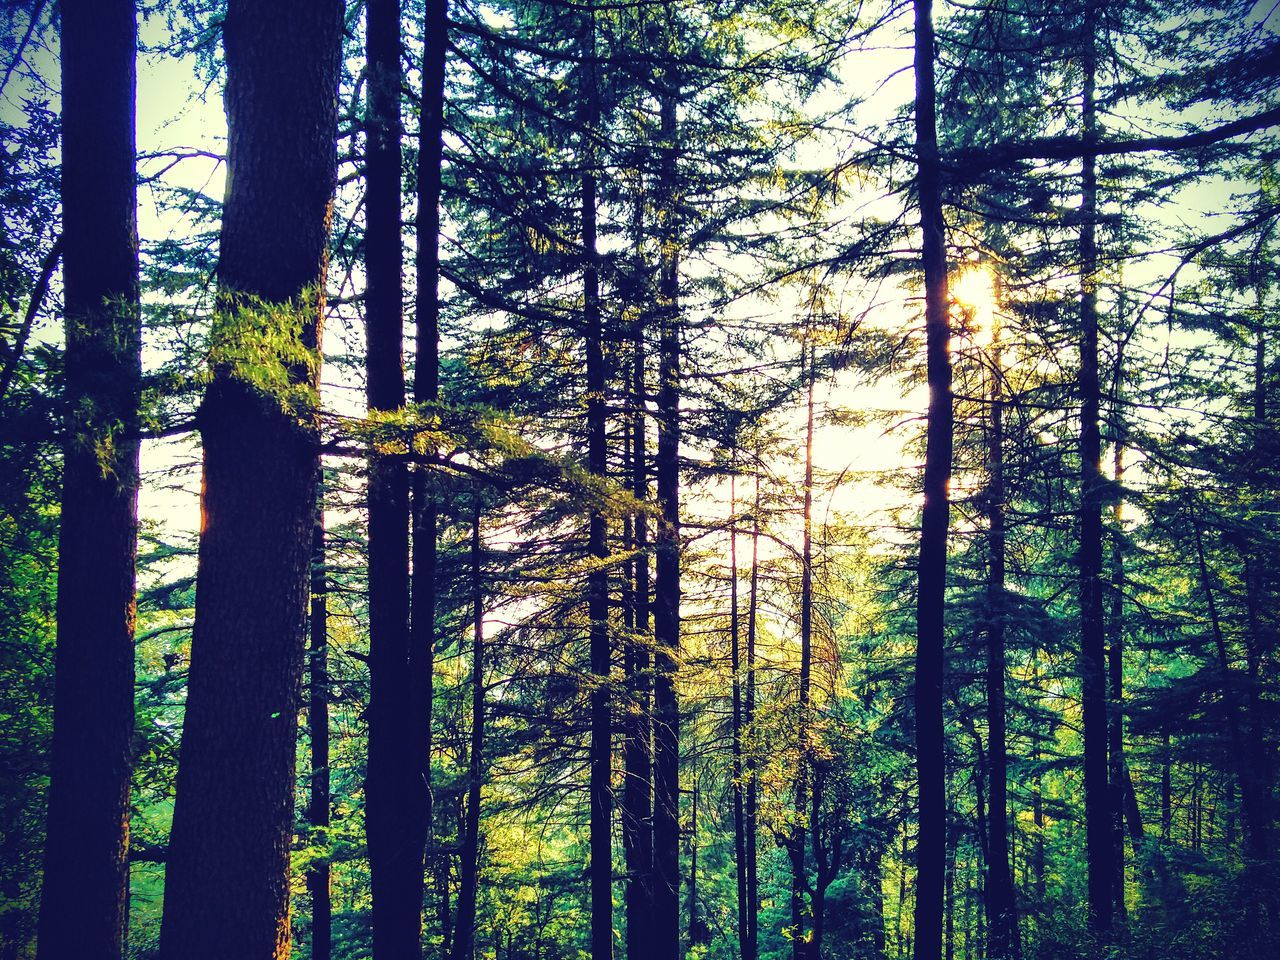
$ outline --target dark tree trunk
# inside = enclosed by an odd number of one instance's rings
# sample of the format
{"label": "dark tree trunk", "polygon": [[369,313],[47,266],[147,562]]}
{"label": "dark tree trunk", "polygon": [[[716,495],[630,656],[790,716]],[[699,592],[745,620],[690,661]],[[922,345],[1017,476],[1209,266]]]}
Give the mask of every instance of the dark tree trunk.
{"label": "dark tree trunk", "polygon": [[993,331],[991,354],[992,377],[987,496],[989,558],[987,592],[988,607],[986,677],[990,800],[988,828],[990,846],[988,890],[991,918],[989,960],[1004,960],[1018,956],[1019,948],[1010,861],[1008,819],[1005,671],[1005,625],[1007,621],[1005,590],[1006,565],[1003,398],[1000,349],[997,331]]}
{"label": "dark tree trunk", "polygon": [[[1101,469],[1097,285],[1098,255],[1096,237],[1098,198],[1096,156],[1086,156],[1083,161],[1080,248],[1081,270],[1081,327],[1079,384],[1081,408],[1080,441],[1081,468],[1079,569],[1081,622],[1081,663],[1085,812],[1088,871],[1087,888],[1090,930],[1100,945],[1109,942],[1112,934],[1114,860],[1109,793],[1105,637],[1102,571],[1102,511],[1104,492]],[[1094,142],[1097,132],[1097,111],[1095,99],[1097,14],[1094,0],[1087,0],[1083,30],[1083,133],[1086,143]]]}
{"label": "dark tree trunk", "polygon": [[660,128],[662,253],[658,302],[660,325],[658,406],[657,494],[660,512],[655,544],[656,572],[654,603],[654,813],[653,960],[677,960],[680,954],[679,891],[679,713],[675,684],[680,647],[680,552],[679,499],[680,393],[679,264],[675,218],[677,133],[676,128],[677,89],[668,88],[661,91]]}
{"label": "dark tree trunk", "polygon": [[[609,577],[606,565],[608,554],[606,521],[601,509],[592,508],[589,518],[589,552],[595,565],[588,577],[589,656],[593,682],[590,695],[590,767],[589,771],[591,952],[592,960],[609,960],[612,956],[613,931],[612,876],[612,725],[610,695]],[[583,20],[581,81],[583,178],[581,183],[584,308],[583,318],[586,365],[588,471],[604,480],[607,472],[607,434],[606,381],[600,301],[597,241],[597,205],[596,138],[600,112],[596,65],[596,29],[594,5],[589,4]]]}
{"label": "dark tree trunk", "polygon": [[[409,489],[406,463],[374,454],[369,457],[368,504],[369,660],[368,757],[366,783],[366,823],[371,880],[373,951],[375,960],[418,957],[421,953],[424,829],[419,720],[410,669],[409,602]],[[366,30],[368,73],[365,266],[366,270],[367,398],[371,414],[397,411],[404,407],[402,248],[401,235],[400,0],[366,0]]]}
{"label": "dark tree trunk", "polygon": [[120,957],[127,924],[129,794],[134,713],[134,645],[140,367],[140,331],[135,150],[136,13],[133,0],[65,0],[61,6],[63,265],[66,426],[59,542],[54,716],[41,903],[37,931],[38,957]]}
{"label": "dark tree trunk", "polygon": [[[805,932],[804,895],[809,886],[806,862],[806,822],[810,820],[809,797],[811,762],[809,742],[812,659],[812,504],[814,405],[814,349],[810,338],[806,336],[806,342],[802,347],[802,364],[807,380],[804,481],[803,485],[800,616],[800,661],[797,711],[797,764],[794,788],[795,824],[788,842],[791,865],[791,893],[792,953],[794,960],[802,960],[813,943],[812,937]],[[817,829],[816,818],[811,827]]]}
{"label": "dark tree trunk", "polygon": [[484,676],[484,621],[482,567],[481,510],[477,504],[473,524],[471,551],[471,587],[473,640],[471,674],[472,711],[469,751],[468,785],[464,820],[461,832],[459,895],[451,960],[469,960],[475,951],[479,860],[481,791],[484,773],[485,699]]}
{"label": "dark tree trunk", "polygon": [[915,0],[915,132],[919,167],[917,181],[922,233],[929,398],[922,523],[918,573],[916,661],[914,695],[919,803],[915,920],[916,960],[937,960],[941,957],[943,894],[945,863],[945,771],[943,705],[943,678],[945,666],[945,603],[949,514],[948,484],[951,472],[953,439],[953,407],[949,350],[950,330],[946,247],[936,126],[932,0]]}
{"label": "dark tree trunk", "polygon": [[[625,898],[628,958],[647,957],[652,948],[653,868],[650,657],[646,637],[649,631],[650,600],[647,517],[641,512],[634,517],[634,542],[633,639],[628,640],[624,665],[629,699],[626,736],[623,743],[625,779],[623,798],[623,839],[627,870]],[[633,388],[631,487],[633,494],[640,503],[648,499],[645,433],[645,390],[643,328],[636,327],[632,370]]]}
{"label": "dark tree trunk", "polygon": [[[1111,603],[1107,621],[1108,641],[1109,719],[1109,775],[1112,810],[1112,830],[1115,872],[1113,879],[1114,914],[1123,925],[1126,918],[1125,887],[1125,826],[1129,777],[1124,757],[1123,692],[1124,626],[1124,605],[1123,504],[1119,490],[1124,478],[1124,448],[1119,435],[1122,413],[1119,407],[1123,357],[1122,352],[1117,358],[1113,391],[1114,397],[1113,416],[1117,435],[1114,441],[1114,476],[1116,496],[1112,511],[1113,530],[1111,536],[1110,579]],[[1130,817],[1130,825],[1134,826],[1134,818]]]}
{"label": "dark tree trunk", "polygon": [[[296,741],[318,467],[315,415],[326,242],[335,179],[337,91],[344,4],[335,0],[231,0],[222,26],[227,67],[228,169],[218,272],[221,303],[215,327],[214,371],[200,414],[204,453],[202,516],[192,657],[166,880],[160,954],[172,960],[284,957],[289,953],[289,842],[292,835]],[[291,388],[286,396],[268,395],[238,369],[237,343],[255,335],[287,339]],[[271,305],[295,322],[264,318],[260,304]],[[304,365],[293,360],[302,349],[312,358]]]}
{"label": "dark tree trunk", "polygon": [[[744,839],[746,863],[747,909],[747,941],[742,953],[742,960],[758,960],[758,942],[759,890],[757,856],[758,813],[757,754],[753,743],[746,757],[746,788],[744,818]],[[756,694],[755,668],[759,583],[759,556],[761,493],[759,473],[756,477],[752,529],[752,554],[749,587],[746,656],[746,689],[743,713],[743,726],[753,740]]]}
{"label": "dark tree trunk", "polygon": [[743,747],[743,714],[741,672],[739,593],[738,589],[736,463],[730,477],[729,534],[730,544],[730,621],[731,697],[731,725],[732,781],[735,864],[737,886],[736,913],[738,938],[740,954],[745,958],[749,951],[747,873],[745,831],[745,811]]}
{"label": "dark tree trunk", "polygon": [[[328,847],[327,830],[330,824],[329,700],[327,610],[327,581],[323,500],[321,496],[313,532],[310,622],[309,679],[307,722],[311,749],[309,791],[306,819],[311,830],[320,834]],[[327,851],[323,858],[312,862],[306,874],[306,885],[311,901],[311,960],[330,960],[332,943],[331,871]]]}
{"label": "dark tree trunk", "polygon": [[[417,168],[415,338],[413,397],[417,404],[431,404],[439,401],[439,258],[440,202],[442,180],[444,88],[447,40],[447,0],[427,0],[425,6],[421,101]],[[409,661],[415,708],[416,754],[423,794],[422,822],[424,840],[431,832],[433,817],[432,776],[435,636],[438,506],[428,493],[426,467],[417,467],[412,472],[411,603]]]}

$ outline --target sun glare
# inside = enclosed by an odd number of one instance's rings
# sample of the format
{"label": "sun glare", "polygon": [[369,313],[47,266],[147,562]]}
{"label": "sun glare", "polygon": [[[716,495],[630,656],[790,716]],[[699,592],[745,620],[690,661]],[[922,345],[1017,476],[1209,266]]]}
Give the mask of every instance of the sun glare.
{"label": "sun glare", "polygon": [[973,341],[980,346],[988,346],[991,342],[997,305],[994,278],[990,270],[980,266],[972,266],[965,269],[951,282],[951,296],[967,314],[968,326]]}

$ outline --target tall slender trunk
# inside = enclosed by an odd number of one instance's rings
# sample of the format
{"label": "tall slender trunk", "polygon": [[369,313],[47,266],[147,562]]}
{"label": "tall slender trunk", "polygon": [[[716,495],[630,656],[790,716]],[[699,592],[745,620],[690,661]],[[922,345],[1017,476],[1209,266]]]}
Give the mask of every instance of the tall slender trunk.
{"label": "tall slender trunk", "polygon": [[[289,950],[289,846],[293,831],[296,742],[319,460],[314,405],[317,401],[327,236],[336,169],[337,92],[344,5],[337,0],[230,0],[222,27],[227,68],[228,170],[218,270],[220,301],[215,323],[212,378],[198,417],[204,448],[202,515],[191,662],[166,879],[160,955],[171,960],[287,957]],[[289,371],[287,394],[268,393],[256,384],[257,352],[244,356],[239,347],[247,337],[273,347],[284,337],[279,363]]]}
{"label": "tall slender trunk", "polygon": [[[323,501],[321,496],[313,529],[307,724],[311,750],[308,799],[306,818],[309,828],[320,835],[328,847],[327,830],[330,824],[329,702],[326,555]],[[311,900],[311,960],[330,960],[332,943],[331,870],[327,851],[323,857],[312,861],[306,873],[306,887]]]}
{"label": "tall slender trunk", "polygon": [[1270,826],[1266,812],[1267,786],[1260,781],[1256,758],[1252,754],[1245,736],[1241,707],[1232,676],[1230,659],[1207,563],[1199,521],[1194,521],[1194,537],[1199,577],[1210,617],[1210,624],[1219,667],[1223,704],[1236,778],[1240,786],[1246,851],[1250,860],[1264,863],[1269,857],[1268,839]]}
{"label": "tall slender trunk", "polygon": [[[794,960],[803,960],[813,943],[812,936],[805,934],[804,911],[804,894],[809,885],[806,870],[806,822],[809,818],[809,801],[811,758],[808,740],[810,732],[812,654],[812,500],[814,412],[814,350],[810,336],[802,348],[802,364],[807,380],[804,480],[803,485],[800,620],[800,660],[797,714],[797,766],[794,788],[795,822],[789,842],[791,874],[792,953]],[[817,830],[816,822],[810,826]]]}
{"label": "tall slender trunk", "polygon": [[[1115,432],[1113,459],[1114,481],[1117,488],[1112,513],[1113,530],[1111,536],[1110,579],[1111,602],[1107,620],[1108,644],[1109,718],[1109,770],[1114,860],[1113,894],[1115,915],[1123,925],[1126,918],[1125,885],[1125,827],[1129,777],[1124,755],[1123,694],[1124,630],[1124,603],[1123,500],[1119,491],[1124,477],[1124,446],[1122,440],[1121,384],[1123,372],[1123,351],[1117,355],[1113,386],[1113,419]],[[1133,817],[1129,817],[1130,826],[1142,830]]]}
{"label": "tall slender trunk", "polygon": [[134,710],[134,647],[141,327],[139,302],[135,150],[136,12],[133,0],[65,0],[61,6],[63,266],[66,410],[59,543],[53,738],[37,945],[39,958],[121,956],[127,922],[129,799]]}
{"label": "tall slender trunk", "polygon": [[749,949],[747,875],[745,832],[745,794],[743,754],[743,715],[741,669],[739,593],[738,584],[736,467],[735,463],[730,474],[729,532],[730,646],[731,687],[731,748],[736,888],[736,914],[739,951],[745,957]]}
{"label": "tall slender trunk", "polygon": [[[424,37],[419,136],[418,140],[414,318],[415,326],[415,359],[413,379],[413,398],[416,403],[429,405],[439,401],[439,258],[440,202],[442,183],[444,87],[446,63],[448,0],[425,0]],[[422,833],[424,840],[430,835],[434,818],[431,762],[434,744],[433,731],[438,505],[428,491],[426,467],[418,465],[411,475],[411,541],[409,667],[414,708],[415,755],[422,794]],[[433,868],[439,857],[432,857]]]}
{"label": "tall slender trunk", "polygon": [[1005,669],[1005,625],[1007,621],[1005,589],[1006,565],[1003,396],[999,331],[993,328],[991,351],[992,386],[988,451],[988,487],[986,500],[988,528],[987,639],[986,676],[990,801],[988,829],[990,847],[988,887],[991,919],[989,954],[991,960],[1001,960],[1018,956],[1019,946],[1010,863],[1008,816]]}
{"label": "tall slender trunk", "polygon": [[1167,844],[1171,839],[1172,817],[1172,771],[1171,738],[1167,728],[1163,731],[1161,758],[1161,785],[1160,789],[1161,805],[1161,839]]}
{"label": "tall slender trunk", "polygon": [[[372,454],[369,461],[368,500],[369,660],[368,758],[366,786],[366,824],[371,877],[373,954],[376,960],[417,957],[421,954],[424,824],[419,730],[410,663],[409,527],[410,510],[407,466],[403,461]],[[367,396],[370,413],[394,412],[404,407],[402,249],[401,235],[400,0],[367,0],[368,117],[367,121],[365,266],[366,272]]]}
{"label": "tall slender trunk", "polygon": [[678,237],[676,221],[677,167],[676,90],[671,70],[667,71],[660,94],[660,217],[661,255],[658,304],[660,325],[658,404],[657,494],[660,512],[655,544],[656,572],[654,599],[655,672],[654,681],[654,951],[654,960],[678,960],[680,949],[679,898],[679,711],[675,683],[680,647],[680,512],[679,508],[680,386],[680,322]]}
{"label": "tall slender trunk", "polygon": [[475,950],[479,859],[481,790],[484,772],[485,701],[484,674],[484,654],[481,510],[477,503],[473,522],[471,552],[471,577],[473,637],[471,675],[472,713],[469,746],[468,783],[465,813],[462,830],[458,903],[451,960],[470,960]]}
{"label": "tall slender trunk", "polygon": [[950,331],[946,246],[937,137],[932,0],[915,0],[915,132],[918,160],[918,191],[922,232],[929,400],[924,479],[924,498],[918,570],[917,637],[914,695],[919,803],[915,920],[916,960],[940,960],[942,943],[942,916],[945,861],[945,736],[943,718],[943,681],[945,666],[945,605],[949,511],[948,485],[952,467],[953,411],[949,349]]}
{"label": "tall slender trunk", "polygon": [[758,815],[757,753],[754,742],[754,728],[756,697],[756,653],[759,583],[759,555],[761,492],[760,477],[758,471],[755,478],[755,491],[752,524],[752,549],[747,620],[746,665],[746,690],[742,722],[750,739],[745,761],[746,786],[744,808],[744,842],[746,862],[747,919],[747,939],[742,951],[742,960],[758,960],[758,937],[759,893],[757,851]]}
{"label": "tall slender trunk", "polygon": [[[592,960],[609,960],[612,956],[612,799],[610,667],[608,552],[606,520],[600,509],[592,508],[589,519],[589,552],[595,565],[588,577],[589,654],[593,683],[590,696],[590,765],[589,776],[590,844],[591,950]],[[596,68],[596,28],[594,7],[590,2],[584,15],[581,77],[582,117],[581,146],[583,173],[581,185],[585,346],[586,364],[588,471],[603,479],[607,471],[606,377],[599,286],[599,268],[597,248],[597,207],[596,138],[600,109]]]}
{"label": "tall slender trunk", "polygon": [[[1079,568],[1084,789],[1087,856],[1087,889],[1090,931],[1100,944],[1108,943],[1112,937],[1114,860],[1108,779],[1106,678],[1107,674],[1103,612],[1102,553],[1102,511],[1104,492],[1101,471],[1099,351],[1097,292],[1098,255],[1096,233],[1098,210],[1097,157],[1088,154],[1083,158],[1080,247],[1080,318],[1081,326],[1079,386],[1081,406],[1080,445],[1081,470]],[[1097,64],[1097,0],[1086,0],[1083,30],[1083,135],[1087,145],[1097,138],[1096,80]]]}
{"label": "tall slender trunk", "polygon": [[[653,867],[651,678],[648,641],[650,604],[647,516],[639,512],[634,519],[634,542],[633,637],[626,645],[625,669],[629,701],[626,736],[623,743],[625,779],[624,792],[623,839],[627,868],[625,898],[628,958],[648,956],[652,945]],[[633,385],[631,487],[636,500],[644,502],[648,497],[645,432],[645,391],[643,327],[636,325],[632,366]]]}

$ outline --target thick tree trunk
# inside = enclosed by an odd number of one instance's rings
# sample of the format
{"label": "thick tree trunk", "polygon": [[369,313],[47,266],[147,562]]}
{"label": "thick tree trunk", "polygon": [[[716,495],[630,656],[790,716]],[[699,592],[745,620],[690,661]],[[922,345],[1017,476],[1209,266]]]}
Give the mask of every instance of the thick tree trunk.
{"label": "thick tree trunk", "polygon": [[134,713],[134,634],[141,328],[139,304],[135,153],[136,10],[132,0],[65,0],[61,6],[62,120],[63,286],[66,336],[64,469],[59,542],[54,717],[41,902],[37,932],[38,957],[120,957],[127,924],[129,794]]}
{"label": "thick tree trunk", "polygon": [[1003,395],[1001,375],[1001,353],[997,331],[993,331],[991,354],[992,377],[987,496],[989,558],[987,592],[988,607],[986,677],[990,800],[988,830],[990,846],[988,887],[991,918],[989,960],[1003,960],[1020,955],[1010,863],[1008,818],[1005,672],[1006,574]]}
{"label": "thick tree trunk", "polygon": [[678,960],[680,953],[679,891],[679,712],[675,684],[680,647],[680,512],[679,508],[680,386],[680,317],[676,214],[677,176],[676,107],[678,91],[669,87],[660,93],[661,208],[659,213],[662,239],[658,304],[660,325],[658,406],[657,494],[660,512],[655,544],[656,570],[654,605],[655,668],[654,685],[654,874],[653,960]]}
{"label": "thick tree trunk", "polygon": [[[329,700],[327,607],[327,580],[323,502],[321,497],[313,530],[310,621],[309,678],[307,719],[311,752],[308,802],[306,818],[309,828],[323,836],[330,824]],[[325,857],[312,863],[307,872],[306,885],[311,901],[311,960],[330,960],[332,943],[331,870],[327,852]]]}
{"label": "thick tree trunk", "polygon": [[[1080,248],[1081,290],[1080,312],[1081,328],[1079,385],[1081,406],[1080,443],[1081,468],[1079,569],[1081,624],[1081,662],[1085,811],[1088,872],[1087,888],[1090,930],[1100,944],[1108,943],[1112,935],[1114,862],[1108,777],[1105,630],[1103,615],[1102,549],[1102,508],[1104,496],[1101,468],[1097,285],[1098,256],[1096,237],[1098,193],[1095,155],[1083,159]],[[1086,2],[1083,43],[1084,49],[1083,136],[1091,144],[1097,135],[1097,111],[1095,99],[1097,13],[1094,0]]]}
{"label": "thick tree trunk", "polygon": [[468,786],[465,813],[461,834],[459,893],[454,937],[451,956],[453,960],[471,960],[476,945],[480,826],[480,810],[484,769],[485,706],[484,671],[484,612],[483,603],[481,510],[477,504],[473,524],[471,550],[471,576],[473,635],[471,675],[471,727],[469,749]]}
{"label": "thick tree trunk", "polygon": [[[634,517],[634,543],[633,638],[627,642],[624,667],[629,701],[623,747],[625,776],[622,825],[627,874],[625,896],[628,958],[649,956],[653,937],[652,921],[653,843],[651,742],[652,738],[650,658],[648,644],[650,601],[647,519],[641,512]],[[633,494],[640,503],[648,499],[645,433],[645,390],[643,328],[636,328],[632,368],[633,388],[631,485]]]}
{"label": "thick tree trunk", "polygon": [[[414,700],[409,629],[409,489],[406,463],[372,453],[369,462],[368,500],[369,658],[368,759],[366,781],[366,822],[371,880],[373,951],[375,960],[418,957],[421,952],[425,820],[417,707]],[[367,396],[371,414],[397,411],[404,407],[402,247],[401,237],[400,0],[369,0],[366,4],[368,79],[365,266],[366,270]]]}
{"label": "thick tree trunk", "polygon": [[936,124],[932,0],[915,0],[915,57],[916,79],[915,130],[919,168],[917,181],[922,231],[929,399],[922,525],[918,572],[916,664],[914,694],[919,802],[915,920],[916,960],[937,960],[941,957],[943,892],[945,865],[945,754],[943,712],[943,680],[945,665],[945,605],[949,511],[948,487],[952,464],[953,430],[947,264]]}
{"label": "thick tree trunk", "polygon": [[[227,66],[228,172],[218,271],[221,301],[215,336],[213,377],[199,415],[205,455],[194,636],[161,930],[161,955],[172,960],[285,957],[289,951],[289,843],[292,833],[296,740],[318,467],[315,420],[326,243],[336,167],[337,83],[344,5],[336,0],[230,0],[223,27]],[[285,396],[267,393],[239,368],[237,345],[247,337],[285,344],[290,386]],[[295,359],[305,349],[309,363]]]}

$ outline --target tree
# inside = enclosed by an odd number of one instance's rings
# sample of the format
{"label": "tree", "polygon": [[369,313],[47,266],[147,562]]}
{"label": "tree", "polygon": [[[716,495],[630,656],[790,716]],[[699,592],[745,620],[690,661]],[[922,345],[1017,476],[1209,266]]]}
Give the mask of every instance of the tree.
{"label": "tree", "polygon": [[929,404],[916,607],[916,658],[914,694],[919,802],[919,832],[916,846],[917,882],[915,913],[915,960],[937,960],[941,956],[945,851],[945,737],[943,721],[943,685],[945,669],[945,599],[947,575],[947,539],[950,509],[948,487],[951,471],[953,438],[947,260],[938,150],[934,75],[935,41],[931,0],[914,0],[916,182],[922,235]]}
{"label": "tree", "polygon": [[329,216],[335,181],[338,66],[344,6],[336,0],[230,0],[222,30],[227,69],[228,177],[218,267],[219,304],[211,336],[212,376],[199,414],[204,470],[192,659],[167,867],[160,951],[168,958],[288,956],[288,853],[292,829],[294,761],[318,467],[315,409]]}
{"label": "tree", "polygon": [[127,915],[129,795],[134,714],[134,634],[141,348],[134,143],[136,11],[132,1],[72,2],[63,5],[61,23],[63,102],[62,130],[63,280],[66,337],[62,504],[58,556],[58,600],[53,734],[38,951],[43,959],[85,953],[106,958],[121,956]]}

